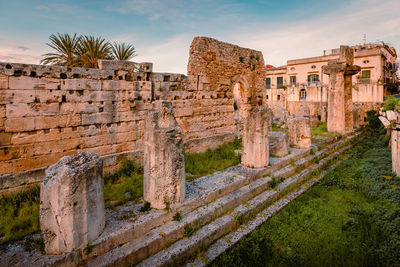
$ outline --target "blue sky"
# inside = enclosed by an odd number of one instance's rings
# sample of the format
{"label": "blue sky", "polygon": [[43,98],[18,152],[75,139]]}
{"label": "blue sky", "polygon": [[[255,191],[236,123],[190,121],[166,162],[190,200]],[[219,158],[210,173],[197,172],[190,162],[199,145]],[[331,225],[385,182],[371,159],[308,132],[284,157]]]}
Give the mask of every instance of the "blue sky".
{"label": "blue sky", "polygon": [[239,1],[211,0],[108,0],[72,0],[68,1],[10,0],[0,0],[0,61],[13,62],[38,63],[42,54],[51,51],[45,44],[50,34],[60,32],[96,35],[100,35],[112,41],[128,42],[134,44],[139,55],[134,61],[153,61],[155,71],[185,73],[190,43],[194,36],[207,36],[262,51],[266,63],[274,65],[282,65],[289,59],[321,55],[323,50],[337,47],[342,44],[356,44],[362,42],[363,34],[367,34],[367,41],[382,40],[391,44],[400,52],[400,0],[306,0],[298,1],[288,0],[275,1],[269,0]]}

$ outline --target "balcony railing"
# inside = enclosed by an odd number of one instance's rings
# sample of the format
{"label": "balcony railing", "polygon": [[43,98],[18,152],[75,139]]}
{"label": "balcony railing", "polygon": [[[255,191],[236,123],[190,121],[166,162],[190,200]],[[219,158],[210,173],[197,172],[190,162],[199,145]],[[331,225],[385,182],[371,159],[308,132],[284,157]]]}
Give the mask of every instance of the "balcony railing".
{"label": "balcony railing", "polygon": [[370,84],[371,83],[371,79],[369,78],[358,78],[358,83],[361,84]]}

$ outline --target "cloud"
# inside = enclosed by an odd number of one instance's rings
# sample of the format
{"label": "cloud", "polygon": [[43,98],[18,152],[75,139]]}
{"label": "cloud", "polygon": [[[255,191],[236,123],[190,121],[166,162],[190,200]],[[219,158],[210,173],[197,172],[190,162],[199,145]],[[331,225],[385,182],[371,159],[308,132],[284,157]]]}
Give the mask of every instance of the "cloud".
{"label": "cloud", "polygon": [[48,6],[44,5],[40,5],[33,7],[37,10],[48,11],[50,11],[50,8]]}
{"label": "cloud", "polygon": [[30,49],[30,48],[23,46],[17,46],[17,48],[23,51],[26,51]]}

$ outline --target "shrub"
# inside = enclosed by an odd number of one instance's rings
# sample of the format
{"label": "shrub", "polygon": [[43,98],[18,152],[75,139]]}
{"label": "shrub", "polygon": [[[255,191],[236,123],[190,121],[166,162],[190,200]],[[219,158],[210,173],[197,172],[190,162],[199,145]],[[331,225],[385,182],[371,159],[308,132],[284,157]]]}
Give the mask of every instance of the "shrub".
{"label": "shrub", "polygon": [[384,111],[392,110],[396,111],[400,111],[400,98],[397,98],[392,96],[387,98],[386,99],[383,106]]}

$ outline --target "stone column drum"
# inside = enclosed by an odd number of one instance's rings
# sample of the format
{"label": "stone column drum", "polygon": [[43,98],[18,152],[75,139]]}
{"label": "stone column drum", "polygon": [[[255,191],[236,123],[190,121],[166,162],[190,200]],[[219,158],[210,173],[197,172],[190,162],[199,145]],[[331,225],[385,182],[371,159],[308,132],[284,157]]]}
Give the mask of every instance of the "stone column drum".
{"label": "stone column drum", "polygon": [[175,119],[171,102],[163,101],[158,103],[160,111],[152,111],[147,114],[145,124],[144,147],[144,200],[150,202],[152,207],[158,209],[164,209],[168,201],[170,204],[181,203],[185,200],[185,162],[182,150],[182,133]]}
{"label": "stone column drum", "polygon": [[311,134],[310,119],[306,117],[293,115],[288,118],[288,123],[287,121],[288,127],[290,145],[295,148],[302,149],[309,149],[311,145]]}
{"label": "stone column drum", "polygon": [[243,147],[243,151],[241,161],[242,165],[249,167],[256,168],[262,168],[268,166],[269,162],[269,145],[268,141],[269,125],[272,120],[270,117],[271,113],[267,107],[263,107],[259,106],[254,108],[244,122],[243,137],[242,136]]}
{"label": "stone column drum", "polygon": [[391,142],[392,162],[392,170],[399,178],[400,176],[400,130],[394,129],[393,129],[391,138]]}
{"label": "stone column drum", "polygon": [[47,254],[59,254],[72,251],[78,249],[83,249],[89,243],[95,240],[102,232],[105,226],[105,211],[103,170],[102,161],[97,154],[86,152],[80,152],[72,156],[64,157],[54,165],[50,166],[46,171],[46,176],[44,180],[41,184],[40,199],[40,221],[41,229],[44,234],[45,250]]}
{"label": "stone column drum", "polygon": [[328,108],[327,127],[329,132],[337,132],[343,134],[353,131],[353,117],[352,108],[353,104],[352,99],[352,75],[354,75],[360,71],[360,66],[353,65],[354,57],[354,52],[352,48],[347,46],[341,46],[339,59],[329,60],[328,65],[321,67],[324,73],[330,76],[328,94]]}

